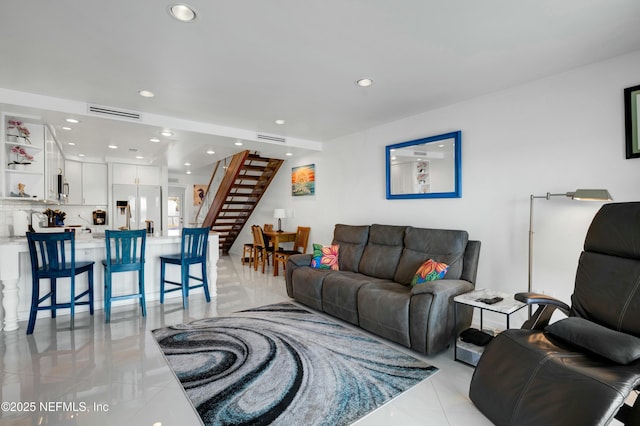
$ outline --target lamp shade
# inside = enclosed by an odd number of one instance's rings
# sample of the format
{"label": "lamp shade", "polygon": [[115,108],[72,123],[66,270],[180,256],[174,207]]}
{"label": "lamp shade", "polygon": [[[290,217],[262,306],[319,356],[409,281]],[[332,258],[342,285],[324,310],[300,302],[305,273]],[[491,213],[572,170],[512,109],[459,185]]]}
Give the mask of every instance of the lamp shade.
{"label": "lamp shade", "polygon": [[610,193],[605,189],[577,189],[574,193],[570,193],[571,198],[575,200],[583,200],[590,201],[588,200],[599,201],[612,201],[613,199]]}
{"label": "lamp shade", "polygon": [[279,219],[286,218],[286,213],[285,209],[274,209],[274,213],[273,217]]}

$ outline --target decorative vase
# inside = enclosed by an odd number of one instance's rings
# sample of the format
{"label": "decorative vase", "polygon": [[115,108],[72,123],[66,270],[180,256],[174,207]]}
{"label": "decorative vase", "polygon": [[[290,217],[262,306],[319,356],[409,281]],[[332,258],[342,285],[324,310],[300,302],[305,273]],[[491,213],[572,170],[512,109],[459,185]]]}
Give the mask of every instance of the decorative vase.
{"label": "decorative vase", "polygon": [[14,170],[25,170],[25,164],[17,163],[19,164],[14,163]]}
{"label": "decorative vase", "polygon": [[54,216],[48,216],[47,219],[47,226],[50,227],[55,227],[56,225],[56,221]]}
{"label": "decorative vase", "polygon": [[64,220],[61,218],[57,216],[55,218],[55,225],[58,226],[64,226]]}

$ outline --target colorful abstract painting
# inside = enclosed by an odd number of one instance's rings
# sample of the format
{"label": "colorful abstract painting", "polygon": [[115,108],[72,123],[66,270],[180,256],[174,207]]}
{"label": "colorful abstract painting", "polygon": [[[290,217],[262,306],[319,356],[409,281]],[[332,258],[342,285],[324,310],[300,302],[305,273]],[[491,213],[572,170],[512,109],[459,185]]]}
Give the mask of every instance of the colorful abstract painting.
{"label": "colorful abstract painting", "polygon": [[301,166],[292,168],[292,195],[296,196],[315,195],[315,164]]}

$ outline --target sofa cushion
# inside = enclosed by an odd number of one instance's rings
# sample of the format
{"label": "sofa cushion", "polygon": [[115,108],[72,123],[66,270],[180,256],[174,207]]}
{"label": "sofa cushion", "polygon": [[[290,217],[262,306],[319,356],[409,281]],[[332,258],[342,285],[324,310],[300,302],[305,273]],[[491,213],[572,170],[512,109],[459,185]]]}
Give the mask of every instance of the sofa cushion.
{"label": "sofa cushion", "polygon": [[386,281],[366,276],[362,274],[351,272],[335,272],[326,276],[322,286],[322,301],[323,311],[331,315],[351,323],[355,325],[359,325],[358,316],[358,293],[362,287],[373,282]]}
{"label": "sofa cushion", "polygon": [[339,269],[342,271],[347,271],[358,272],[358,266],[360,262],[362,254],[367,243],[369,234],[369,225],[357,226],[337,224],[334,230],[334,238],[331,244],[337,244],[340,246]]}
{"label": "sofa cushion", "polygon": [[446,264],[441,262],[437,262],[432,259],[427,259],[418,269],[411,282],[411,286],[425,282],[438,280],[443,279],[447,271],[449,266]]}
{"label": "sofa cushion", "polygon": [[313,244],[313,257],[311,263],[311,267],[318,269],[324,269],[339,270],[339,245],[323,246],[320,244]]}
{"label": "sofa cushion", "polygon": [[326,276],[333,273],[339,273],[329,270],[323,270],[307,267],[298,267],[291,272],[291,281],[296,283],[292,287],[293,298],[308,306],[320,311],[323,311],[322,302],[322,292],[323,282]]}
{"label": "sofa cushion", "polygon": [[365,248],[359,264],[358,271],[368,276],[386,279],[393,279],[403,248],[403,244],[406,226],[399,226],[379,225],[375,224],[370,227],[368,243]]}
{"label": "sofa cushion", "polygon": [[464,231],[418,228],[408,227],[405,234],[403,251],[393,280],[404,285],[409,285],[420,265],[429,259],[448,264],[449,268],[445,277],[447,279],[460,279],[463,268],[463,259],[468,239],[468,233]]}
{"label": "sofa cushion", "polygon": [[401,344],[407,347],[411,347],[409,319],[410,315],[411,293],[409,287],[393,282],[375,282],[362,287],[358,293],[359,324],[361,328]]}

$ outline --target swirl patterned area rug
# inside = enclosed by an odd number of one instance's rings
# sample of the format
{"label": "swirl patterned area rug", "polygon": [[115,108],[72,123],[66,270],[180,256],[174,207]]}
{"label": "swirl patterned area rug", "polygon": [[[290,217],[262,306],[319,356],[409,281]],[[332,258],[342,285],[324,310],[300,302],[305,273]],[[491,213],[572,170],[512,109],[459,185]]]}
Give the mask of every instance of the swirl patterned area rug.
{"label": "swirl patterned area rug", "polygon": [[353,330],[326,318],[289,303],[284,302],[213,318],[198,320],[187,324],[153,330],[153,334],[165,356],[205,425],[265,425],[269,424],[292,425],[345,425],[353,422],[436,372],[436,368],[376,341],[358,330]]}

